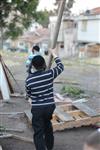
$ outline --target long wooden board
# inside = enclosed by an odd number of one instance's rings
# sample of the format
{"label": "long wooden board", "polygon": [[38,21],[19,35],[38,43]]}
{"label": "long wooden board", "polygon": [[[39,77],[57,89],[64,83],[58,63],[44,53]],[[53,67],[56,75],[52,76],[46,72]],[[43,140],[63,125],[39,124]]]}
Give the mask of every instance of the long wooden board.
{"label": "long wooden board", "polygon": [[71,116],[71,115],[66,112],[64,112],[61,108],[57,107],[54,113],[56,114],[54,115],[57,115],[60,120],[65,121],[71,121],[75,119]]}
{"label": "long wooden board", "polygon": [[95,111],[97,110],[92,109],[85,104],[77,102],[73,104],[75,105],[74,106],[83,112],[87,114],[87,115],[92,117],[97,116],[100,114]]}
{"label": "long wooden board", "polygon": [[0,146],[0,150],[2,150],[1,144]]}
{"label": "long wooden board", "polygon": [[32,120],[32,117],[31,110],[26,110],[24,111],[27,118],[30,124],[31,124]]}
{"label": "long wooden board", "polygon": [[4,100],[9,100],[10,98],[10,93],[8,84],[7,79],[4,72],[3,67],[0,61],[0,89]]}
{"label": "long wooden board", "polygon": [[72,121],[66,122],[53,123],[53,127],[54,131],[60,131],[66,129],[76,128],[84,126],[95,125],[97,122],[98,124],[99,119],[100,121],[100,116],[95,117],[91,118],[93,117],[89,117],[82,119]]}

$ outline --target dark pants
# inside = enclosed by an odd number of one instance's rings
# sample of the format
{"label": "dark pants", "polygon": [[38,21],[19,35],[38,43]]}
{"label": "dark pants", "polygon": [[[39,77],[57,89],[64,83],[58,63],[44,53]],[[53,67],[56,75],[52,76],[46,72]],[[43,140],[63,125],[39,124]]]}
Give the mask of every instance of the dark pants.
{"label": "dark pants", "polygon": [[31,109],[32,115],[32,126],[34,130],[34,141],[36,148],[36,150],[46,150],[47,147],[47,150],[51,150],[53,149],[54,141],[53,130],[51,121],[53,112],[54,112],[55,106],[56,105],[50,105],[48,106],[43,106],[39,107],[35,108],[37,107],[32,107],[32,111]]}

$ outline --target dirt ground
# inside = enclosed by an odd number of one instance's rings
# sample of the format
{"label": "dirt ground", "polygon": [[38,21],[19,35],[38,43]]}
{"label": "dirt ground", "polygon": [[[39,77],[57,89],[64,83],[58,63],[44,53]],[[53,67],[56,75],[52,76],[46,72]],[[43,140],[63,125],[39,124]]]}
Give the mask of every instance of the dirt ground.
{"label": "dirt ground", "polygon": [[[54,133],[55,139],[55,141],[54,150],[82,150],[83,144],[85,139],[88,135],[94,131],[96,130],[90,127],[81,127],[83,128],[78,128],[62,131],[63,132],[58,132]],[[24,150],[22,149],[27,150],[27,149],[30,150],[35,150],[34,144],[32,143],[24,142],[19,140],[11,139],[4,139],[0,140],[0,142],[1,146],[2,144],[3,150]]]}
{"label": "dirt ground", "polygon": [[[76,85],[80,87],[85,90],[86,95],[88,95],[88,99],[87,104],[98,111],[99,111],[100,105],[100,66],[87,64],[80,63],[72,60],[73,61],[67,61],[63,60],[63,61],[65,65],[65,70],[63,74],[58,78],[59,81],[66,80],[70,86],[73,83],[78,83]],[[97,130],[93,127],[80,127],[82,128],[78,128],[68,129],[60,132],[56,132],[54,133],[55,137],[55,143],[54,150],[82,150],[83,144],[86,137],[95,130]],[[25,91],[25,79],[27,75],[26,70],[25,63],[26,57],[27,59],[27,54],[13,53],[2,53],[4,59],[8,67],[9,67],[15,78],[19,84],[19,86],[17,86],[12,80],[12,83],[16,92],[24,93]],[[33,132],[33,131],[31,127],[28,123],[26,118],[24,114],[22,113],[22,114],[15,115],[17,114],[9,115],[0,115],[0,125],[1,125],[7,128],[11,128],[20,129],[24,131],[20,133],[16,132],[8,132],[6,133],[11,133],[13,134],[31,138],[32,140]],[[27,101],[23,98],[11,98],[10,102],[3,103],[0,100],[0,112],[23,112],[28,109],[30,109],[30,106]],[[10,138],[6,139],[0,139],[0,145],[2,145],[3,149],[4,150],[27,150],[27,149],[31,150],[35,150],[34,143],[30,143]],[[55,84],[55,90],[56,92],[60,92],[62,87],[66,84]]]}

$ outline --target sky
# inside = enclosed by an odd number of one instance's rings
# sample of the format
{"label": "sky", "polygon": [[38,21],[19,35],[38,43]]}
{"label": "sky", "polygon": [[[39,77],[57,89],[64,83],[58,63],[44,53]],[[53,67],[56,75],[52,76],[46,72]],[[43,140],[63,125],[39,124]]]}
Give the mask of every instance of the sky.
{"label": "sky", "polygon": [[54,5],[53,5],[55,1],[56,0],[40,0],[40,1],[38,9],[41,10],[45,9],[45,8],[49,10],[52,10],[54,7]]}
{"label": "sky", "polygon": [[[75,2],[72,9],[71,9],[73,13],[76,13],[77,14],[85,10],[90,9],[97,7],[100,7],[100,0],[75,0],[76,4]],[[46,7],[49,11],[50,10],[54,8],[53,3],[56,1],[54,0],[40,0],[40,3],[38,9],[41,10],[45,9]]]}

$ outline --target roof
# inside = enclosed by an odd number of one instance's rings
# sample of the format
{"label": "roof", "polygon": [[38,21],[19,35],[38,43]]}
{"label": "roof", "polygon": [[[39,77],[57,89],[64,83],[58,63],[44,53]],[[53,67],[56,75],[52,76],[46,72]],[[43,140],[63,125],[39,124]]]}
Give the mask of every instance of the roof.
{"label": "roof", "polygon": [[36,44],[42,42],[42,41],[50,39],[49,38],[49,29],[45,28],[41,28],[39,29],[35,30],[37,31],[31,32],[30,32],[20,37],[21,40],[32,43]]}
{"label": "roof", "polygon": [[78,17],[78,21],[83,20],[100,20],[100,7],[97,7],[90,10],[86,10],[83,14],[82,12]]}
{"label": "roof", "polygon": [[100,14],[100,7],[95,8],[90,10],[92,14],[96,15]]}
{"label": "roof", "polygon": [[98,7],[88,10],[86,10],[86,11],[80,14],[81,15],[89,16],[90,15],[100,15],[100,7]]}

